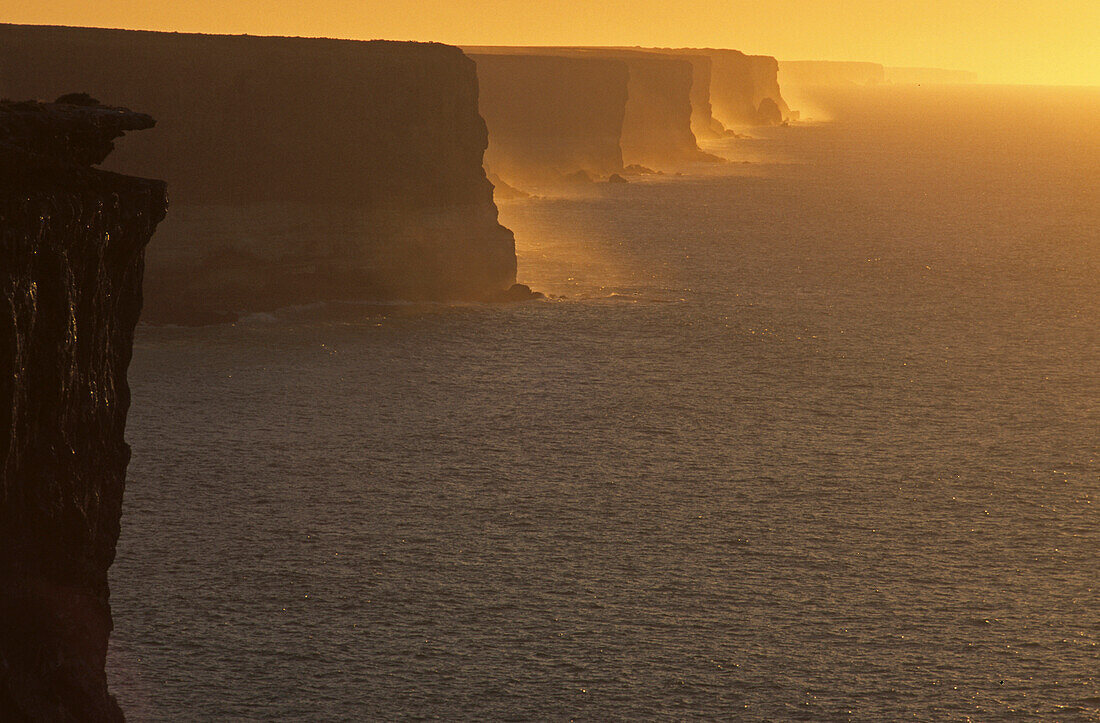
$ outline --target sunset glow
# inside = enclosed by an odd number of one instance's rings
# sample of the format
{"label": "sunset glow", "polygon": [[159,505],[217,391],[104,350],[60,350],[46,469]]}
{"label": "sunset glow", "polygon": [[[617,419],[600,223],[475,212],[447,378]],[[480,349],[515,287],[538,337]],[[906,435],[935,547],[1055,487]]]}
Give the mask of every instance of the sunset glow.
{"label": "sunset glow", "polygon": [[18,23],[82,25],[170,31],[424,40],[456,44],[705,46],[734,48],[789,59],[865,60],[892,66],[940,67],[974,71],[980,82],[1076,85],[1100,85],[1100,46],[1095,37],[1100,24],[1100,4],[1094,0],[991,2],[987,0],[928,0],[921,2],[782,0],[702,0],[690,4],[644,0],[591,3],[578,0],[532,3],[509,0],[424,0],[412,8],[403,3],[336,0],[220,3],[209,0],[153,4],[119,0],[90,3],[67,0],[47,0],[9,8],[0,21]]}

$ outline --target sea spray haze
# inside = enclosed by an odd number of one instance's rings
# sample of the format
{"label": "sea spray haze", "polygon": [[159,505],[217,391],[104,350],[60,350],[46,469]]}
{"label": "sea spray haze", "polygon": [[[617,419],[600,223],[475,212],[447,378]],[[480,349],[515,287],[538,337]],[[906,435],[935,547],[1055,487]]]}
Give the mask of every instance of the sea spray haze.
{"label": "sea spray haze", "polygon": [[887,88],[818,98],[836,121],[754,131],[754,140],[723,141],[706,149],[755,162],[597,186],[575,196],[507,202],[500,219],[517,233],[520,278],[556,298],[508,307],[395,307],[381,316],[348,306],[290,310],[225,328],[141,328],[132,368],[131,481],[113,580],[112,686],[132,718],[473,718],[995,719],[1004,715],[1064,720],[1100,717],[1100,517],[1098,452],[1100,95],[1095,90]]}

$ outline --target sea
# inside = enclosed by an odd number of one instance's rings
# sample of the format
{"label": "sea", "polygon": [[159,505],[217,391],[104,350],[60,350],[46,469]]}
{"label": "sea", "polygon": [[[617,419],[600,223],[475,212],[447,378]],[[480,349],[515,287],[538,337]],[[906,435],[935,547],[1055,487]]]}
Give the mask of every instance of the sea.
{"label": "sea", "polygon": [[372,720],[628,721],[641,720],[1100,720],[1100,88],[882,86],[817,92],[806,120],[706,144],[732,161],[500,202],[501,221],[516,232],[520,280],[547,295],[545,300],[503,305],[316,305],[250,316],[225,327],[140,326],[129,376],[134,396],[126,434],[133,449],[111,596],[115,624],[108,661],[109,684],[131,721]]}

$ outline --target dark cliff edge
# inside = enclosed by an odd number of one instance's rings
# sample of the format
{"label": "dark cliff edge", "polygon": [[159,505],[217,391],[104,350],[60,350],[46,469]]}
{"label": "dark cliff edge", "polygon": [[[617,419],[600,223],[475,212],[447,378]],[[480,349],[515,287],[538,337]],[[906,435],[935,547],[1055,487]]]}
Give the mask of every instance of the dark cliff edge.
{"label": "dark cliff edge", "polygon": [[181,322],[215,320],[228,312],[257,311],[325,300],[493,300],[515,283],[516,261],[512,232],[500,225],[482,160],[488,142],[485,124],[478,112],[478,85],[474,63],[455,47],[429,43],[186,34],[80,28],[0,25],[0,95],[47,98],[77,88],[153,114],[159,121],[158,133],[136,138],[108,161],[112,170],[145,175],[152,169],[173,188],[173,209],[149,254],[146,277],[147,320]]}
{"label": "dark cliff edge", "polygon": [[[467,46],[463,49],[472,55],[553,56],[581,60],[622,63],[628,71],[627,96],[619,141],[623,163],[672,170],[689,163],[721,160],[700,150],[692,130],[692,89],[695,70],[689,59],[673,55],[628,49],[585,47],[541,47]],[[618,94],[615,86],[607,86],[607,93]],[[489,130],[491,137],[495,129],[490,121]],[[530,97],[523,97],[519,102],[529,101]]]}
{"label": "dark cliff edge", "polygon": [[4,439],[0,459],[0,719],[119,721],[123,716],[108,691],[104,666],[111,624],[106,573],[114,558],[129,449],[123,435],[130,398],[126,377],[135,326],[141,310],[144,249],[168,207],[165,183],[91,169],[111,151],[114,137],[154,125],[150,116],[100,106],[86,96],[69,96],[54,104],[0,102],[0,283],[4,313],[0,314],[0,438]]}
{"label": "dark cliff edge", "polygon": [[486,170],[508,182],[529,183],[554,182],[581,171],[594,176],[608,176],[622,171],[624,164],[620,142],[626,108],[629,73],[625,63],[615,60],[577,58],[532,54],[481,54],[470,52],[469,56],[476,62],[480,90],[478,107],[489,129],[489,144],[484,161]]}

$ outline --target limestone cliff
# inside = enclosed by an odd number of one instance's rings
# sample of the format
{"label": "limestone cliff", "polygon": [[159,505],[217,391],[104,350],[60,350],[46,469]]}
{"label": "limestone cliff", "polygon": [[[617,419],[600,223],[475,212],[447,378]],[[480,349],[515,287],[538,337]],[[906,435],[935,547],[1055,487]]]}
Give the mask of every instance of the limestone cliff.
{"label": "limestone cliff", "polygon": [[553,181],[580,171],[604,177],[623,170],[623,154],[620,144],[627,101],[628,69],[622,61],[532,54],[469,54],[476,64],[480,89],[479,107],[489,129],[489,145],[485,157],[486,170],[507,180],[522,183]]}
{"label": "limestone cliff", "polygon": [[456,48],[438,44],[182,34],[77,28],[0,25],[0,95],[48,97],[77,88],[147,110],[161,121],[156,137],[140,138],[112,158],[111,168],[135,174],[155,169],[173,188],[173,210],[149,256],[146,280],[148,311],[156,318],[175,320],[181,308],[195,313],[180,320],[329,299],[478,299],[492,297],[515,282],[516,262],[512,233],[498,223],[491,188],[481,164],[488,133],[478,112],[476,66]]}
{"label": "limestone cliff", "polygon": [[[549,55],[569,58],[620,62],[626,66],[628,72],[627,95],[620,140],[623,162],[628,165],[636,164],[657,168],[675,168],[686,163],[716,159],[699,149],[692,128],[692,90],[694,69],[689,59],[666,54],[619,48],[470,46],[463,48],[469,53],[479,55]],[[490,136],[494,128],[490,122]]]}
{"label": "limestone cliff", "polygon": [[737,50],[707,48],[693,51],[707,55],[711,60],[711,76],[710,101],[714,118],[726,127],[765,125],[773,124],[792,117],[791,111],[782,95],[778,76],[779,68],[775,58],[768,56],[747,55]]}
{"label": "limestone cliff", "polygon": [[148,116],[100,106],[87,96],[68,96],[58,104],[0,102],[0,337],[0,490],[0,720],[68,720],[111,721],[123,718],[107,688],[104,666],[111,623],[106,572],[114,559],[129,449],[123,438],[130,398],[126,379],[134,330],[141,309],[144,248],[166,210],[165,183],[90,169],[112,150],[112,140],[127,130],[146,128],[154,124]]}
{"label": "limestone cliff", "polygon": [[[687,58],[632,51],[621,51],[615,55],[626,61],[631,77],[628,92],[629,96],[622,140],[624,162],[657,168],[672,167],[687,162],[716,160],[700,150],[692,130],[692,91],[694,72],[693,64]],[[609,54],[613,51],[592,50],[593,53]]]}
{"label": "limestone cliff", "polygon": [[709,56],[695,49],[643,48],[619,48],[622,49],[665,55],[687,61],[692,65],[692,81],[690,94],[691,112],[691,130],[697,140],[717,137],[723,135],[725,130],[713,117],[710,99],[711,74],[712,63]]}

